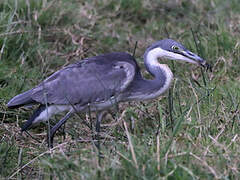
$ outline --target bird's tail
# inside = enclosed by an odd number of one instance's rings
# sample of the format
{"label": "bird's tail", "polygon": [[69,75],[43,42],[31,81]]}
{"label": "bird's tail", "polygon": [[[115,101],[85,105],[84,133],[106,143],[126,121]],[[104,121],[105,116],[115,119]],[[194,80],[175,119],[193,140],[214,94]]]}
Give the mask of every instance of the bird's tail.
{"label": "bird's tail", "polygon": [[14,97],[9,101],[7,105],[9,109],[10,108],[17,108],[24,105],[31,104],[35,102],[31,97],[32,90],[29,90],[25,92]]}
{"label": "bird's tail", "polygon": [[39,108],[35,110],[33,114],[27,122],[22,126],[21,130],[22,132],[27,130],[31,128],[31,126],[37,122],[39,122],[38,119],[41,119],[39,117],[41,113],[45,110],[46,110],[46,106],[45,105],[41,105],[38,107]]}

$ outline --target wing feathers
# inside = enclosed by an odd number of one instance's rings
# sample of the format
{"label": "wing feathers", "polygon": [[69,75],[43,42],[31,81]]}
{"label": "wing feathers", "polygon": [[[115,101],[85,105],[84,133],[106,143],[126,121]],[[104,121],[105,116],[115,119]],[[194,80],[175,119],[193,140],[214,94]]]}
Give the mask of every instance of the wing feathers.
{"label": "wing feathers", "polygon": [[[55,73],[34,89],[31,97],[36,101],[43,104],[47,101],[48,103],[53,104],[78,104],[83,105],[89,103],[104,101],[110,98],[119,94],[126,89],[133,79],[134,78],[136,66],[133,64],[126,61],[122,61],[111,59],[98,58],[94,57],[97,59],[88,59],[69,66]],[[47,96],[44,98],[44,94]]]}
{"label": "wing feathers", "polygon": [[34,101],[31,97],[32,90],[29,90],[25,92],[16,96],[9,101],[7,105],[9,109],[10,108],[15,108],[28,104],[34,103]]}

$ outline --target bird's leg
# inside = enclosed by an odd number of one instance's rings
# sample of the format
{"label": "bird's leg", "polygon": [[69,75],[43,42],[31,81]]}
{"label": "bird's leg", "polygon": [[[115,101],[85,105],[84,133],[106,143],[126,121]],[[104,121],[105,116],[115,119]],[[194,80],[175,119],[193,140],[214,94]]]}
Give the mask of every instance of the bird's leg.
{"label": "bird's leg", "polygon": [[111,114],[114,119],[117,120],[117,118],[115,118],[119,115],[118,114],[120,107],[119,109],[119,104],[116,100],[114,103],[114,104],[113,108],[114,107],[112,112],[111,110]]}
{"label": "bird's leg", "polygon": [[96,134],[97,132],[96,137],[97,143],[95,144],[98,150],[98,162],[100,166],[101,151],[100,148],[100,127],[103,116],[106,114],[106,111],[101,111],[97,113],[96,126]]}
{"label": "bird's leg", "polygon": [[[90,121],[90,128],[93,133],[93,123],[92,125],[93,120],[92,122],[91,109],[90,104],[88,104],[88,113]],[[93,134],[93,136],[94,136],[94,135]],[[93,138],[93,137],[92,136],[92,138]]]}
{"label": "bird's leg", "polygon": [[104,112],[103,110],[102,112],[98,112],[97,114],[96,125],[96,134],[97,132],[95,139],[96,137],[97,143],[98,144],[95,144],[98,149],[100,150],[100,141],[99,143],[100,139],[100,136],[99,138],[100,134],[100,128],[101,122]]}
{"label": "bird's leg", "polygon": [[131,124],[130,129],[131,133],[134,133],[135,123],[135,119],[132,115],[130,118],[130,126]]}
{"label": "bird's leg", "polygon": [[52,129],[51,127],[50,134],[48,134],[48,139],[47,137],[48,145],[49,147],[53,148],[53,139],[56,132],[64,123],[65,125],[66,120],[72,115],[72,111],[73,110],[69,111],[57,124],[56,123]]}
{"label": "bird's leg", "polygon": [[66,138],[65,125],[67,124],[63,124],[62,130],[64,141]]}

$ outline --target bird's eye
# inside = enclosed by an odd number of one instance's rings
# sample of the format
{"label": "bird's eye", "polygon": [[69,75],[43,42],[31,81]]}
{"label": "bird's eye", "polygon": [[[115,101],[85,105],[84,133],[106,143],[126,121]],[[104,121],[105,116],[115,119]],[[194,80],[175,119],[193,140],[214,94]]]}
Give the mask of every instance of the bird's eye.
{"label": "bird's eye", "polygon": [[172,49],[175,51],[179,50],[179,47],[174,45],[173,44]]}

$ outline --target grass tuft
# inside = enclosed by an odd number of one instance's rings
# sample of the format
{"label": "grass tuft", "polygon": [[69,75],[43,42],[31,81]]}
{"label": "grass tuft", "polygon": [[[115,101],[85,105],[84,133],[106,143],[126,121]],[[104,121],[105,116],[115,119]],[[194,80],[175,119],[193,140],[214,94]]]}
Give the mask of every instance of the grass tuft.
{"label": "grass tuft", "polygon": [[[240,47],[239,14],[240,6],[238,0],[226,1],[222,0],[214,1],[210,0],[196,1],[191,0],[173,1],[164,1],[136,0],[104,1],[45,0],[41,1],[21,0],[6,1],[2,0],[0,4],[0,155],[0,178],[20,179],[240,179],[240,140],[239,136],[240,126],[240,84]],[[64,139],[61,133],[57,133],[54,149],[49,150],[46,145],[46,137],[47,127],[42,125],[33,129],[29,132],[33,137],[20,133],[20,127],[29,117],[32,113],[28,109],[22,108],[14,110],[7,109],[6,104],[10,98],[36,85],[49,75],[64,66],[80,59],[104,53],[116,51],[133,52],[140,66],[144,67],[142,57],[145,50],[150,44],[158,40],[169,37],[178,40],[189,49],[205,58],[213,67],[213,72],[206,72],[192,65],[163,60],[174,72],[174,78],[170,91],[153,101],[121,104],[118,113],[115,107],[112,112],[106,115],[101,126],[101,152],[103,157],[99,165],[98,160],[98,152],[92,141],[95,132],[83,122],[83,118],[89,125],[91,120],[95,120],[95,114],[75,116],[66,123],[66,134]],[[55,123],[59,120],[61,116],[55,116]],[[144,70],[145,77],[151,77]]]}

